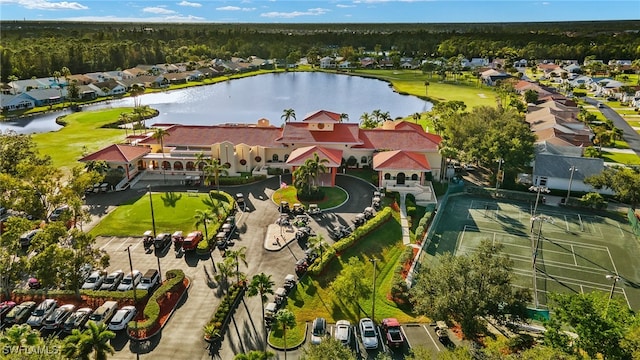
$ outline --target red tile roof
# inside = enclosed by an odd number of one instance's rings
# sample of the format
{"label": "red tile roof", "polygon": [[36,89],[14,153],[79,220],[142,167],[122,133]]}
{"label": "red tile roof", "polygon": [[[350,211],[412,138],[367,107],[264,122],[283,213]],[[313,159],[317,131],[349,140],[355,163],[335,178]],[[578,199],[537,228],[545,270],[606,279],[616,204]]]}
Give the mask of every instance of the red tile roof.
{"label": "red tile roof", "polygon": [[98,151],[84,157],[79,160],[84,162],[93,161],[105,161],[115,163],[129,163],[145,155],[150,152],[150,149],[146,147],[135,146],[122,144],[113,144]]}
{"label": "red tile roof", "polygon": [[[250,146],[279,147],[283,146],[275,141],[281,134],[282,129],[277,127],[259,127],[240,124],[238,125],[202,126],[184,125],[175,125],[165,130],[170,134],[163,139],[164,146],[168,147],[177,146],[208,146],[226,141],[229,141],[236,144],[245,144]],[[140,144],[156,144],[159,142],[152,137],[140,141]]]}
{"label": "red tile roof", "polygon": [[333,131],[309,130],[307,123],[297,122],[286,123],[282,135],[277,141],[278,143],[297,144],[313,144],[334,143],[354,145],[363,144],[358,135],[359,131],[358,124],[337,123],[333,125]]}
{"label": "red tile roof", "polygon": [[341,119],[341,114],[324,110],[318,110],[318,111],[305,115],[303,122],[310,123],[308,122],[319,123],[327,123],[334,122],[339,123]]}
{"label": "red tile roof", "polygon": [[437,151],[439,143],[441,142],[441,137],[434,134],[426,133],[421,129],[420,131],[408,130],[364,129],[360,131],[360,137],[363,143],[359,148],[376,149],[406,150],[411,151]]}
{"label": "red tile roof", "polygon": [[395,151],[387,151],[378,153],[373,156],[373,169],[377,171],[380,170],[408,170],[427,171],[431,169],[425,155],[413,152],[397,150]]}
{"label": "red tile roof", "polygon": [[304,164],[305,160],[313,158],[314,153],[318,154],[319,159],[326,159],[330,162],[323,164],[329,168],[334,167],[339,167],[341,164],[343,151],[342,150],[326,148],[317,146],[310,146],[308,147],[299,148],[292,151],[287,161],[288,165],[298,166]]}

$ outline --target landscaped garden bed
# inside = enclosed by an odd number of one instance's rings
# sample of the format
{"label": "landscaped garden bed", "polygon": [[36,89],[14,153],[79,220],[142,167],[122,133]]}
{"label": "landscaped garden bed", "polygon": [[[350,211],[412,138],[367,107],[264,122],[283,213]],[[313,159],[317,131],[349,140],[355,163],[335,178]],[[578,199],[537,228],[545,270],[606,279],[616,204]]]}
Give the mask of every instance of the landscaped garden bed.
{"label": "landscaped garden bed", "polygon": [[243,284],[235,284],[231,285],[209,322],[204,327],[204,339],[211,342],[219,341],[222,339],[224,332],[227,328],[233,314],[239,303],[242,299],[246,290],[246,286]]}

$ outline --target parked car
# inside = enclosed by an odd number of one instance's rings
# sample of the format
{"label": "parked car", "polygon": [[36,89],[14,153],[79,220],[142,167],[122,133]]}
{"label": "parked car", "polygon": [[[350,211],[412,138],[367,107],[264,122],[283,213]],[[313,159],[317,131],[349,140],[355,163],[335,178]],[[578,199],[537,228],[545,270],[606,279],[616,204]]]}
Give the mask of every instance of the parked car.
{"label": "parked car", "polygon": [[448,331],[448,327],[444,321],[438,321],[436,322],[436,326],[435,328],[436,334],[441,342],[446,343],[449,341]]}
{"label": "parked car", "polygon": [[27,282],[29,289],[36,290],[41,288],[42,286],[40,282],[37,278],[32,278],[29,278]]}
{"label": "parked car", "polygon": [[118,270],[109,274],[108,274],[102,283],[99,289],[100,290],[117,290],[118,287],[120,283],[124,276],[124,272],[122,270]]}
{"label": "parked car", "polygon": [[66,213],[70,213],[70,209],[68,205],[63,205],[53,210],[53,211],[49,216],[49,221],[57,221]]}
{"label": "parked car", "polygon": [[20,324],[24,323],[29,317],[36,307],[36,303],[32,301],[27,301],[15,306],[14,308],[9,311],[5,317],[4,322],[7,325]]}
{"label": "parked car", "polygon": [[171,236],[171,234],[167,233],[160,233],[155,237],[154,242],[154,248],[156,251],[160,251],[165,249],[166,247],[170,245],[172,241]]}
{"label": "parked car", "polygon": [[360,320],[359,325],[361,338],[364,348],[368,350],[372,349],[376,349],[379,347],[377,334],[374,322],[368,318],[364,318]]}
{"label": "parked car", "polygon": [[127,326],[130,321],[135,317],[136,313],[136,308],[133,306],[125,306],[118,310],[112,318],[108,325],[108,329],[114,331],[124,330]]}
{"label": "parked car", "polygon": [[100,289],[102,284],[104,281],[106,276],[105,276],[104,272],[100,271],[93,271],[85,281],[82,286],[82,289],[89,290]]}
{"label": "parked car", "polygon": [[203,235],[201,231],[191,231],[183,241],[183,243],[182,248],[186,251],[191,250],[195,250],[200,241],[203,239]]}
{"label": "parked car", "polygon": [[65,304],[54,310],[43,322],[43,328],[49,330],[56,330],[62,327],[67,318],[73,313],[76,307],[72,304]]}
{"label": "parked car", "polygon": [[244,196],[242,193],[238,193],[234,196],[236,196],[236,201],[239,208],[243,211],[244,211],[246,206],[244,198]]}
{"label": "parked car", "polygon": [[6,316],[16,305],[16,303],[12,301],[5,301],[1,303],[0,304],[0,325],[3,324]]}
{"label": "parked car", "polygon": [[400,348],[404,347],[405,339],[401,329],[399,322],[394,318],[386,318],[382,320],[382,329],[385,334],[385,340],[388,347],[393,348]]}
{"label": "parked car", "polygon": [[138,285],[142,276],[141,272],[137,270],[133,270],[133,272],[129,273],[123,277],[122,281],[120,283],[117,288],[118,291],[126,291],[131,290]]}
{"label": "parked car", "polygon": [[39,229],[35,229],[27,232],[26,232],[20,236],[19,241],[20,245],[22,248],[26,248],[30,246],[32,240],[35,236],[37,234],[43,230]]}
{"label": "parked car", "polygon": [[160,281],[159,274],[158,270],[154,269],[148,269],[145,273],[141,278],[140,283],[136,287],[137,289],[150,291],[154,289],[158,285]]}
{"label": "parked car", "polygon": [[89,321],[93,322],[97,325],[108,324],[117,311],[118,309],[118,303],[115,301],[106,301],[92,313],[89,317]]}
{"label": "parked car", "polygon": [[56,309],[58,305],[56,299],[46,299],[39,304],[28,319],[26,323],[32,327],[40,327],[43,323],[46,318]]}
{"label": "parked car", "polygon": [[75,329],[83,329],[85,325],[93,311],[91,308],[85,308],[87,307],[78,309],[74,312],[67,318],[62,327],[63,332],[67,333],[71,333]]}
{"label": "parked car", "polygon": [[311,344],[316,345],[321,344],[322,340],[326,335],[326,321],[323,317],[319,317],[314,319],[312,325],[312,329]]}
{"label": "parked car", "polygon": [[340,341],[344,346],[349,346],[351,341],[351,325],[349,321],[345,320],[338,320],[334,332],[334,336],[336,340]]}

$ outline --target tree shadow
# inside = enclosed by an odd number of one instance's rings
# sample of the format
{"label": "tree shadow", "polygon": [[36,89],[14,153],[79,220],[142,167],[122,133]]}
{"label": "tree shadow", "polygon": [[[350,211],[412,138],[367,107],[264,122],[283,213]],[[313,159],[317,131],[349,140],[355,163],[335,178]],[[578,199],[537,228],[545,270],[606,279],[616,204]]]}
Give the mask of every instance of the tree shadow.
{"label": "tree shadow", "polygon": [[183,194],[177,194],[174,192],[166,192],[160,197],[163,201],[165,207],[171,207],[175,208],[178,201],[182,198]]}

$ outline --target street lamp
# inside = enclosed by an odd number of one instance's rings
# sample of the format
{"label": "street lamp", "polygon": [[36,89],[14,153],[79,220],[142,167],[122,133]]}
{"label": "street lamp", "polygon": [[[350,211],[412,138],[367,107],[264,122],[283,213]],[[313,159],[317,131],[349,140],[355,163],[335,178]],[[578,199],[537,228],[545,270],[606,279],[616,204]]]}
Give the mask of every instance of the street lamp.
{"label": "street lamp", "polygon": [[[154,239],[156,238],[156,229],[153,204],[152,198],[151,185],[146,186],[148,189],[150,204],[152,223],[152,227],[153,231]],[[157,249],[156,254],[158,270],[159,274],[159,281],[162,282],[162,275],[160,263],[160,258],[157,253]]]}
{"label": "street lamp", "polygon": [[531,227],[530,231],[532,232],[533,231],[533,227],[534,219],[536,215],[539,202],[540,194],[542,192],[546,193],[550,193],[550,190],[545,186],[538,186],[534,185],[530,187],[529,186],[529,191],[536,192],[537,192],[536,199],[532,215],[531,222]]}
{"label": "street lamp", "polygon": [[372,258],[368,260],[373,263],[373,283],[372,304],[372,314],[371,318],[375,323],[375,305],[376,285],[376,264],[377,260],[376,258]]}
{"label": "street lamp", "polygon": [[542,226],[544,222],[554,223],[553,218],[545,216],[539,216],[535,217],[532,217],[532,229],[535,221],[539,221],[539,226],[537,236],[535,239],[532,233],[531,239],[532,243],[532,269],[533,285],[533,289],[534,305],[537,310],[538,306],[537,283],[537,274],[536,263],[537,259],[538,247],[541,237]]}
{"label": "street lamp", "polygon": [[606,279],[611,280],[613,280],[610,292],[604,313],[604,317],[608,316],[607,315],[609,305],[614,293],[617,282],[621,280],[621,278],[618,274],[614,275],[608,274],[607,276],[606,274]]}
{"label": "street lamp", "polygon": [[568,205],[569,200],[570,196],[572,183],[575,171],[578,170],[573,164],[569,169],[571,173],[570,172],[570,177],[569,182],[567,196],[565,201],[565,205]]}

